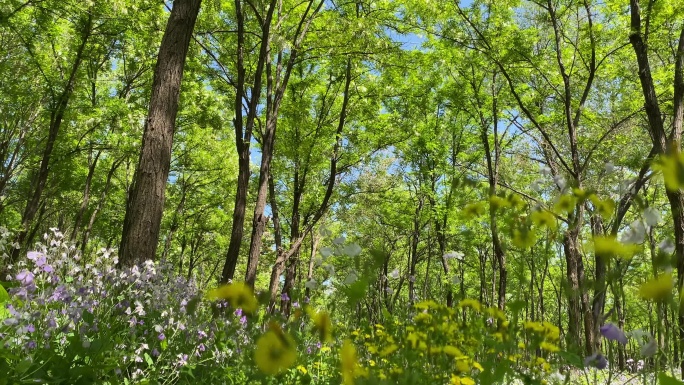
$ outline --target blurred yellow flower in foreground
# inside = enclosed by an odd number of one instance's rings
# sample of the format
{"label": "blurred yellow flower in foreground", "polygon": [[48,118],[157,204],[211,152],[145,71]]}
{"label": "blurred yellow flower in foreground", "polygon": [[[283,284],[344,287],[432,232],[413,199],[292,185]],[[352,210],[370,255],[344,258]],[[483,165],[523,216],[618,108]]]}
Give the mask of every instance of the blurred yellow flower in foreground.
{"label": "blurred yellow flower in foreground", "polygon": [[269,326],[269,330],[260,337],[256,342],[255,357],[255,361],[258,368],[264,373],[268,375],[276,375],[288,369],[294,365],[297,355],[294,341],[291,336],[282,330],[276,323],[272,322]]}
{"label": "blurred yellow flower in foreground", "polygon": [[353,385],[356,377],[369,375],[367,370],[359,366],[357,356],[356,350],[351,340],[348,339],[343,342],[340,352],[341,371],[343,383],[345,385]]}
{"label": "blurred yellow flower in foreground", "polygon": [[210,300],[227,300],[233,308],[240,308],[246,313],[251,314],[257,311],[259,304],[253,292],[252,288],[242,282],[234,282],[236,283],[227,284],[214,289],[209,290],[206,294],[206,298]]}
{"label": "blurred yellow flower in foreground", "polygon": [[452,375],[450,383],[452,385],[475,385],[475,381],[469,377],[460,377],[456,375]]}
{"label": "blurred yellow flower in foreground", "polygon": [[659,301],[667,298],[671,294],[673,287],[673,278],[671,273],[665,273],[644,283],[640,286],[639,293],[643,299]]}
{"label": "blurred yellow flower in foreground", "polygon": [[315,312],[307,308],[314,325],[314,331],[317,331],[319,335],[319,340],[324,343],[331,342],[332,340],[332,326],[331,319],[329,313],[325,311]]}

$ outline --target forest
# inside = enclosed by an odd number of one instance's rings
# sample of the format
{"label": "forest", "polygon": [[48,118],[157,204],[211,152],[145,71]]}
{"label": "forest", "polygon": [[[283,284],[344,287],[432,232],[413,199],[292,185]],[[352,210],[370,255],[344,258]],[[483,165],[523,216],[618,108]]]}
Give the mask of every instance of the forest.
{"label": "forest", "polygon": [[674,0],[4,0],[0,2],[0,384],[463,384],[684,384],[684,158],[684,1]]}

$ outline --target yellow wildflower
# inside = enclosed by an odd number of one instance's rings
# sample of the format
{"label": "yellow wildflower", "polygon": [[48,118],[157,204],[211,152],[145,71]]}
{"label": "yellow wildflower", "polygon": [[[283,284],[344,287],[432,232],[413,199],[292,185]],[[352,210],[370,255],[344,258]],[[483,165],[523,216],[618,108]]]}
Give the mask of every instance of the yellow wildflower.
{"label": "yellow wildflower", "polygon": [[419,339],[418,334],[414,332],[410,332],[408,336],[407,335],[407,340],[411,345],[411,346],[414,350],[417,346]]}
{"label": "yellow wildflower", "polygon": [[445,345],[447,346],[444,346],[443,350],[445,354],[457,357],[463,356],[462,352],[457,348],[455,346],[449,345]]}
{"label": "yellow wildflower", "polygon": [[610,218],[612,216],[615,209],[615,202],[608,198],[604,200],[600,199],[597,195],[590,195],[590,199],[596,209],[603,218],[606,219]]}
{"label": "yellow wildflower", "polygon": [[469,377],[461,377],[452,374],[450,382],[451,385],[475,385],[475,381]]}
{"label": "yellow wildflower", "polygon": [[470,307],[477,311],[481,311],[482,306],[480,302],[474,299],[464,299],[459,302],[458,307]]}
{"label": "yellow wildflower", "polygon": [[295,368],[303,375],[305,375],[309,372],[308,371],[305,366],[300,365]]}
{"label": "yellow wildflower", "polygon": [[392,367],[390,371],[391,374],[401,374],[403,373],[403,369],[400,367]]}
{"label": "yellow wildflower", "polygon": [[460,372],[462,373],[469,372],[471,368],[468,362],[468,361],[467,357],[460,357],[456,359],[456,369]]}
{"label": "yellow wildflower", "polygon": [[422,313],[419,313],[414,317],[414,321],[417,323],[423,322],[428,323],[430,323],[432,319],[432,317],[430,314],[420,312]]}
{"label": "yellow wildflower", "polygon": [[671,273],[665,273],[651,279],[640,286],[639,293],[641,297],[647,300],[651,300],[660,301],[666,299],[671,294],[673,287],[673,278]]}
{"label": "yellow wildflower", "polygon": [[513,236],[512,243],[517,247],[523,249],[528,248],[534,246],[536,239],[535,233],[527,226],[521,226],[521,227],[513,229]]}
{"label": "yellow wildflower", "polygon": [[385,357],[391,354],[397,350],[398,348],[399,347],[395,344],[391,344],[383,349],[380,353],[381,358],[382,357]]}
{"label": "yellow wildflower", "polygon": [[296,352],[294,340],[275,323],[271,323],[268,331],[261,336],[256,342],[255,357],[255,361],[258,368],[264,373],[268,375],[275,375],[284,371],[291,367],[296,362]]}
{"label": "yellow wildflower", "polygon": [[638,250],[638,245],[627,245],[617,241],[616,236],[596,236],[594,239],[594,251],[597,256],[604,258],[608,258],[612,257],[628,259],[632,257]]}
{"label": "yellow wildflower", "polygon": [[543,351],[544,350],[551,352],[556,352],[560,351],[560,349],[557,345],[544,341],[540,343],[540,347]]}
{"label": "yellow wildflower", "polygon": [[437,346],[432,346],[434,347],[430,347],[429,352],[431,354],[438,354],[443,352],[443,347]]}
{"label": "yellow wildflower", "polygon": [[505,208],[509,206],[510,202],[504,198],[495,195],[491,195],[489,199],[490,207],[494,210],[496,210],[500,208]]}
{"label": "yellow wildflower", "polygon": [[541,323],[545,330],[545,338],[550,340],[555,341],[559,340],[560,335],[560,331],[559,328],[555,325],[546,321],[545,321]]}
{"label": "yellow wildflower", "polygon": [[427,300],[418,303],[413,306],[416,308],[422,310],[427,310],[431,308],[438,308],[439,306],[435,301],[431,300]]}
{"label": "yellow wildflower", "polygon": [[506,317],[504,312],[501,310],[495,307],[489,307],[485,310],[488,315],[489,315],[501,321],[506,321]]}
{"label": "yellow wildflower", "polygon": [[314,326],[314,331],[318,331],[320,342],[332,342],[332,325],[331,320],[329,315],[327,311],[322,311],[313,314],[312,319]]}
{"label": "yellow wildflower", "polygon": [[228,301],[233,308],[241,308],[246,313],[251,314],[257,311],[259,305],[251,287],[241,282],[236,282],[231,284],[227,284],[211,290],[206,293],[206,298],[210,300],[219,300],[219,299]]}
{"label": "yellow wildflower", "polygon": [[525,329],[534,331],[535,332],[539,333],[543,333],[545,330],[544,326],[541,323],[533,321],[525,321],[524,325]]}
{"label": "yellow wildflower", "polygon": [[471,219],[477,216],[483,215],[485,212],[485,203],[483,202],[474,202],[476,203],[471,203],[466,205],[463,210],[463,216],[467,219]]}
{"label": "yellow wildflower", "polygon": [[669,153],[662,156],[653,164],[653,169],[656,171],[662,171],[666,188],[668,191],[676,191],[684,185],[684,159],[681,154],[673,153]]}
{"label": "yellow wildflower", "polygon": [[557,224],[555,216],[551,212],[544,210],[539,210],[531,213],[530,217],[532,221],[536,226],[543,227],[547,227],[552,230],[556,228]]}
{"label": "yellow wildflower", "polygon": [[574,211],[576,204],[576,198],[571,195],[561,195],[557,200],[554,206],[554,210],[559,214],[565,213],[570,214]]}
{"label": "yellow wildflower", "polygon": [[340,351],[341,368],[343,383],[345,385],[353,385],[355,377],[357,377],[359,372],[357,359],[356,350],[354,346],[350,340],[345,340]]}

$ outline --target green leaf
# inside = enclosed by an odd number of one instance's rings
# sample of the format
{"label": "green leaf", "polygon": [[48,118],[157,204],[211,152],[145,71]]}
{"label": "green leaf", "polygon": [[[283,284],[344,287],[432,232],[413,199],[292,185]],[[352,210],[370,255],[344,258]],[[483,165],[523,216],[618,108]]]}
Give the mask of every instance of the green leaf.
{"label": "green leaf", "polygon": [[187,302],[186,309],[187,313],[191,315],[195,315],[197,309],[200,302],[200,297],[196,296],[191,299]]}
{"label": "green leaf", "polygon": [[154,362],[148,353],[144,353],[144,357],[145,361],[148,365],[148,367],[152,367],[154,366]]}
{"label": "green leaf", "polygon": [[684,382],[681,381],[664,373],[659,373],[658,376],[658,381],[659,385],[684,385]]}
{"label": "green leaf", "polygon": [[9,316],[9,312],[8,311],[5,307],[5,303],[9,302],[11,300],[10,299],[9,295],[5,289],[1,284],[0,287],[0,319],[4,319],[8,317]]}
{"label": "green leaf", "polygon": [[347,287],[345,291],[350,302],[355,303],[361,300],[365,296],[368,287],[368,283],[365,279],[361,278]]}
{"label": "green leaf", "polygon": [[10,296],[9,295],[2,284],[0,284],[0,304],[2,304],[9,301],[10,300]]}
{"label": "green leaf", "polygon": [[557,355],[562,358],[569,364],[573,366],[578,368],[582,368],[584,367],[584,363],[582,358],[576,354],[569,352],[564,351],[560,351],[555,353]]}
{"label": "green leaf", "polygon": [[15,372],[18,374],[22,374],[29,370],[33,363],[30,359],[25,359],[21,361],[15,366]]}

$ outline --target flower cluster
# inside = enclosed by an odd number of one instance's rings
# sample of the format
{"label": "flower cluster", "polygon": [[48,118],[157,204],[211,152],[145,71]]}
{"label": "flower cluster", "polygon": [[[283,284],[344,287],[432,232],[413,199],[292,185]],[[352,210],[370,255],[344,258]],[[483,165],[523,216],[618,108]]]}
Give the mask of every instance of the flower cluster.
{"label": "flower cluster", "polygon": [[209,308],[200,302],[200,293],[196,284],[174,274],[170,266],[149,261],[129,268],[117,268],[117,257],[109,250],[102,249],[90,259],[82,258],[74,247],[67,244],[58,229],[52,229],[52,233],[44,237],[44,244],[27,253],[26,257],[9,267],[10,301],[4,304],[6,311],[0,322],[0,351],[18,357],[9,379],[31,373],[36,381],[58,381],[75,382],[80,378],[125,378],[130,382],[178,377],[185,369],[210,361],[220,363],[230,358],[225,345],[216,343],[219,335],[234,334],[241,324],[211,317]]}

